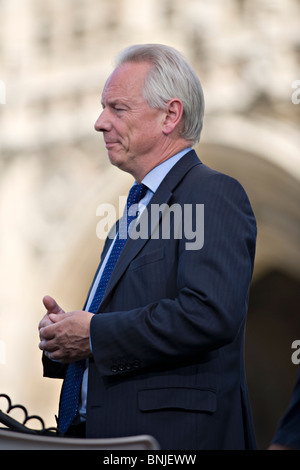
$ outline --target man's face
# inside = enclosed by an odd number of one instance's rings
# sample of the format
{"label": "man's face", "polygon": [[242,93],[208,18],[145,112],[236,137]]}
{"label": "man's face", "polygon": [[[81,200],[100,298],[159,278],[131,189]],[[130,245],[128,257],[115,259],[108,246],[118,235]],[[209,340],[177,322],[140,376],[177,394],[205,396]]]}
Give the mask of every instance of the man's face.
{"label": "man's face", "polygon": [[102,95],[102,102],[103,110],[95,124],[95,129],[102,132],[111,163],[135,176],[143,173],[143,168],[148,169],[150,162],[154,160],[163,135],[162,129],[165,113],[161,110],[151,108],[143,97],[143,88],[145,77],[151,66],[150,64],[143,62],[141,63],[126,63],[118,67],[107,80]]}

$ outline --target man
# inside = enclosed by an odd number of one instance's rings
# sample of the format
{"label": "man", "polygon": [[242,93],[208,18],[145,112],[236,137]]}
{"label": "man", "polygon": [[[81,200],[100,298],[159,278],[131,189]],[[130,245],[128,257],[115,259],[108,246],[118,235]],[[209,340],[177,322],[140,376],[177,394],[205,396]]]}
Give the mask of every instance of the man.
{"label": "man", "polygon": [[[95,124],[95,130],[102,132],[111,163],[122,170],[132,174],[138,187],[146,189],[139,204],[139,229],[130,222],[131,231],[123,249],[118,248],[122,235],[107,238],[99,267],[83,311],[63,312],[54,299],[46,295],[44,302],[47,312],[39,325],[45,376],[64,378],[68,362],[67,377],[74,377],[80,360],[85,359],[85,370],[81,386],[82,393],[76,417],[70,426],[66,418],[66,411],[77,392],[70,392],[69,378],[65,378],[60,407],[60,425],[68,435],[84,430],[86,437],[111,437],[149,434],[155,437],[162,449],[252,449],[256,447],[244,369],[244,337],[249,287],[253,269],[256,235],[256,222],[247,196],[238,182],[203,165],[191,147],[199,140],[202,127],[204,104],[202,89],[198,77],[183,57],[171,47],[150,44],[129,47],[121,54],[115,69],[106,82],[102,96],[103,110]],[[98,302],[98,288],[103,282],[105,286]],[[179,224],[177,215],[183,215]],[[117,263],[111,271],[111,262]]]}

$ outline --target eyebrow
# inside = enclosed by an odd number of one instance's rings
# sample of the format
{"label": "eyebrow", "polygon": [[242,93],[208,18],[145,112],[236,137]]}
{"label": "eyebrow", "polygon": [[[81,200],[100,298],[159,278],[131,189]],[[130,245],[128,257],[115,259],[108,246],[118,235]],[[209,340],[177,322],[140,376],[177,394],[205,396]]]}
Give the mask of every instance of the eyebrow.
{"label": "eyebrow", "polygon": [[102,99],[101,100],[101,104],[103,108],[106,106],[114,107],[118,105],[123,106],[129,109],[129,107],[125,102],[120,99],[108,99],[106,105],[104,103]]}

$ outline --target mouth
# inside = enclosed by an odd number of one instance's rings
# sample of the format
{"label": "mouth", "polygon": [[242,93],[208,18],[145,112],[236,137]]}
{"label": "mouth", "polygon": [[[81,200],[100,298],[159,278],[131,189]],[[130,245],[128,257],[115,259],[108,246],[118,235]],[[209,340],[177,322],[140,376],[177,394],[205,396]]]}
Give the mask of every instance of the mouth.
{"label": "mouth", "polygon": [[110,149],[114,147],[115,146],[121,144],[117,141],[105,141],[105,147],[108,149]]}

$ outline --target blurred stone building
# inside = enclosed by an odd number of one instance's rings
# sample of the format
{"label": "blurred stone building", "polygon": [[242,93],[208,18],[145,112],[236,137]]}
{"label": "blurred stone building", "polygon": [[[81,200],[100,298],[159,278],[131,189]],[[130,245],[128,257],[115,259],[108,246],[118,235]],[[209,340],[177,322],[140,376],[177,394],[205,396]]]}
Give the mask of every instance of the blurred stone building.
{"label": "blurred stone building", "polygon": [[300,168],[299,148],[300,94],[300,35],[299,30],[300,4],[299,0],[106,0],[0,0],[0,343],[0,392],[9,394],[13,402],[25,404],[30,412],[42,415],[48,426],[53,425],[61,383],[42,378],[37,325],[44,312],[42,297],[49,293],[67,310],[80,309],[98,263],[103,241],[96,237],[97,207],[102,202],[118,203],[119,194],[126,195],[132,178],[109,165],[101,137],[92,128],[101,108],[101,91],[119,50],[133,43],[166,43],[182,51],[199,74],[206,96],[206,117],[201,143],[196,149],[203,162],[235,177],[243,184],[251,200],[258,223],[258,238],[256,264],[251,290],[245,352],[249,385],[259,445],[263,449],[271,438],[278,420],[288,403],[298,367],[291,362],[291,343],[300,337],[299,286],[300,274],[299,230],[299,190]]}

